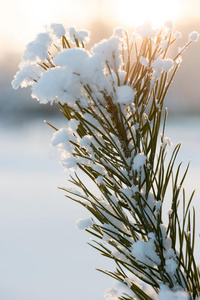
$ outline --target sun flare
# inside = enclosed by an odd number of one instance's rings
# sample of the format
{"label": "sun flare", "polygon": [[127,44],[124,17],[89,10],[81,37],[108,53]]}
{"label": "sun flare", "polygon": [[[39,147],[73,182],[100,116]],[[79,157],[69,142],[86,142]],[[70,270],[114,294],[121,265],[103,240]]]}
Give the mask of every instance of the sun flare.
{"label": "sun flare", "polygon": [[137,26],[142,24],[145,22],[150,21],[154,27],[162,25],[164,21],[170,20],[174,20],[178,18],[179,8],[178,0],[122,0],[118,0],[118,14],[119,18],[124,25],[129,26]]}

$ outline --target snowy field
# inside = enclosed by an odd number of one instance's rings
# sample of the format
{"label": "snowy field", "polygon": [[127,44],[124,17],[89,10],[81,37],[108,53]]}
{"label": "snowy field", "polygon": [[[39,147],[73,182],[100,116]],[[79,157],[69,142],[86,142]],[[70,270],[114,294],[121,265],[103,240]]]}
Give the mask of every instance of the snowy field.
{"label": "snowy field", "polygon": [[[94,269],[95,267],[108,269],[112,265],[96,251],[86,244],[90,237],[87,233],[78,231],[75,226],[75,222],[80,218],[85,217],[89,214],[76,204],[64,197],[64,192],[57,189],[58,185],[67,186],[67,175],[58,163],[58,153],[49,146],[50,141],[53,130],[44,123],[42,116],[37,119],[8,126],[8,122],[0,122],[0,131],[1,144],[0,153],[0,292],[0,300],[103,300],[104,289],[116,286],[112,280]],[[169,120],[167,124],[166,135],[172,138],[173,145],[182,141],[182,146],[178,161],[184,160],[183,167],[191,159],[191,164],[185,185],[188,197],[196,187],[194,202],[197,216],[197,235],[196,246],[198,251],[200,244],[199,240],[200,226],[200,212],[199,208],[200,194],[200,178],[199,174],[200,168],[200,116],[187,118],[183,117]],[[55,125],[65,126],[60,121],[47,119]],[[200,261],[200,254],[197,254]]]}

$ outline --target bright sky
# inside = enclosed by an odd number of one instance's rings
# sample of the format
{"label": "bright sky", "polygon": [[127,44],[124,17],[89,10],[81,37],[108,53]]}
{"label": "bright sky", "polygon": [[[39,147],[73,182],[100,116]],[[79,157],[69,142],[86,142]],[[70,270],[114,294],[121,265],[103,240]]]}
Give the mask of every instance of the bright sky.
{"label": "bright sky", "polygon": [[150,18],[153,23],[157,25],[163,20],[173,18],[176,20],[181,17],[188,22],[196,17],[200,17],[200,0],[113,0],[28,0],[0,0],[0,27],[1,45],[3,45],[0,50],[1,54],[6,51],[10,47],[13,53],[13,46],[17,51],[22,51],[27,43],[33,39],[35,35],[43,30],[44,26],[53,23],[64,23],[68,26],[86,27],[89,23],[97,18],[105,22],[112,22],[118,26],[123,26],[127,27],[133,25],[138,25]]}
{"label": "bright sky", "polygon": [[123,0],[125,1],[118,0],[118,14],[120,22],[126,22],[128,26],[134,23],[139,26],[143,22],[150,20],[154,26],[160,25],[164,20],[175,19],[179,17],[180,11],[180,1],[174,0],[168,0],[166,5],[166,0],[143,0],[137,1],[137,5],[134,0]]}

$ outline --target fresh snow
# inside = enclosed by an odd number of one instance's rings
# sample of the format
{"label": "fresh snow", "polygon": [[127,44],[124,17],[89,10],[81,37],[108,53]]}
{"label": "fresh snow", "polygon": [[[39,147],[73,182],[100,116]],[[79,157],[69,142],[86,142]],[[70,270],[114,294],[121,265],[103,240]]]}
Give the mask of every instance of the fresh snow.
{"label": "fresh snow", "polygon": [[106,290],[104,294],[104,298],[107,300],[118,300],[118,293],[116,289],[110,288]]}
{"label": "fresh snow", "polygon": [[22,88],[29,86],[31,86],[34,84],[34,80],[38,80],[44,72],[44,69],[40,66],[35,63],[30,63],[32,64],[24,64],[20,66],[20,71],[18,71],[12,83],[14,89],[18,89],[21,85]]}
{"label": "fresh snow", "polygon": [[190,33],[189,36],[189,41],[192,41],[197,42],[199,37],[199,33],[195,31],[194,31]]}
{"label": "fresh snow", "polygon": [[190,299],[188,293],[185,292],[181,290],[174,291],[170,290],[167,286],[163,285],[161,285],[161,287],[158,298],[159,298],[159,300],[188,300]]}
{"label": "fresh snow", "polygon": [[146,23],[141,25],[136,28],[136,33],[143,39],[148,38],[155,37],[157,33],[157,30],[153,29],[151,22],[146,22]]}
{"label": "fresh snow", "polygon": [[70,69],[74,72],[80,75],[82,73],[82,69],[87,58],[88,59],[90,56],[89,52],[84,49],[78,48],[69,48],[71,49],[66,49],[62,52],[59,53],[53,60],[56,65],[69,68]]}
{"label": "fresh snow", "polygon": [[123,104],[128,104],[133,102],[134,98],[134,93],[133,89],[129,86],[123,85],[124,86],[120,86],[116,87],[117,101],[118,103]]}
{"label": "fresh snow", "polygon": [[36,39],[28,44],[24,52],[24,54],[22,58],[23,61],[30,61],[34,62],[37,61],[41,62],[46,59],[47,59],[51,58],[49,56],[48,50],[49,51],[52,44],[52,38],[49,33],[45,32],[47,33],[41,33],[37,35]]}
{"label": "fresh snow", "polygon": [[154,243],[155,237],[152,232],[152,234],[149,236],[149,240],[147,241],[138,240],[138,241],[133,244],[132,249],[132,253],[135,258],[141,263],[148,266],[152,266],[152,267],[156,265],[157,267],[160,263],[160,259],[156,253],[155,248],[156,250],[155,241]]}
{"label": "fresh snow", "polygon": [[136,171],[140,172],[143,167],[146,163],[147,159],[145,155],[143,154],[145,153],[141,153],[137,154],[134,158],[133,165],[133,170]]}
{"label": "fresh snow", "polygon": [[91,50],[93,53],[99,55],[103,64],[106,64],[107,61],[112,68],[116,73],[120,67],[122,63],[121,53],[120,52],[120,48],[122,44],[122,40],[117,36],[113,36],[107,40],[104,40],[97,44],[93,46],[93,47]]}
{"label": "fresh snow", "polygon": [[79,30],[77,31],[75,27],[72,27],[68,28],[69,37],[71,41],[75,43],[76,39],[80,42],[83,43],[81,42],[88,43],[90,40],[90,32],[86,30]]}
{"label": "fresh snow", "polygon": [[60,38],[66,34],[66,31],[63,25],[61,24],[53,23],[50,25],[50,29],[51,29],[53,34],[59,39]]}
{"label": "fresh snow", "polygon": [[84,219],[79,219],[76,223],[77,228],[80,230],[84,230],[88,228],[93,225],[93,223],[91,219],[86,218]]}
{"label": "fresh snow", "polygon": [[32,97],[37,99],[40,103],[45,104],[49,102],[51,103],[56,102],[59,100],[63,105],[66,101],[67,97],[67,92],[69,92],[71,86],[70,85],[71,80],[72,76],[73,76],[71,71],[69,69],[65,68],[56,67],[51,69],[44,73],[44,74],[33,87],[32,90]]}

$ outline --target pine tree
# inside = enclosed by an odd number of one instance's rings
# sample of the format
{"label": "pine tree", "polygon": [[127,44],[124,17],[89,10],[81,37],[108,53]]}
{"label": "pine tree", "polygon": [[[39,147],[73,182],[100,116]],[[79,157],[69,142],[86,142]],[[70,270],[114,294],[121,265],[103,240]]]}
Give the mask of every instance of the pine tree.
{"label": "pine tree", "polygon": [[[67,127],[59,129],[47,122],[55,130],[51,144],[58,147],[61,153],[61,162],[70,173],[70,181],[76,189],[62,188],[69,198],[85,207],[93,217],[88,220],[79,220],[78,226],[91,234],[94,238],[90,245],[106,257],[114,261],[117,268],[113,271],[99,270],[127,286],[130,292],[117,297],[114,290],[106,291],[107,299],[131,300],[136,299],[159,299],[170,299],[197,299],[200,293],[199,272],[194,256],[195,242],[195,210],[189,210],[194,193],[187,202],[185,192],[182,188],[188,169],[180,177],[181,163],[175,168],[176,159],[181,145],[175,145],[170,158],[167,157],[167,147],[171,145],[171,139],[165,136],[165,129],[167,118],[167,111],[164,107],[164,99],[181,62],[181,55],[192,42],[197,40],[198,35],[195,31],[191,33],[187,44],[179,50],[174,59],[167,58],[168,50],[181,35],[174,33],[172,23],[168,23],[157,31],[148,24],[138,27],[131,39],[125,29],[119,28],[114,30],[113,36],[93,46],[91,50],[86,50],[86,44],[89,40],[89,33],[84,30],[78,31],[74,28],[69,28],[67,32],[59,24],[52,24],[47,33],[39,34],[35,40],[27,46],[20,66],[21,70],[17,73],[13,82],[14,87],[32,85],[32,97],[37,98],[41,103],[56,102],[67,121]],[[167,224],[164,223],[164,205],[166,201],[171,203]],[[91,180],[96,186],[99,192],[96,196],[90,189]],[[166,193],[172,183],[171,199],[167,199]],[[51,54],[52,44],[56,47],[57,53],[53,58]],[[84,182],[85,174],[89,181]],[[178,207],[182,206],[182,214]],[[59,38],[56,46],[54,42]]]}

